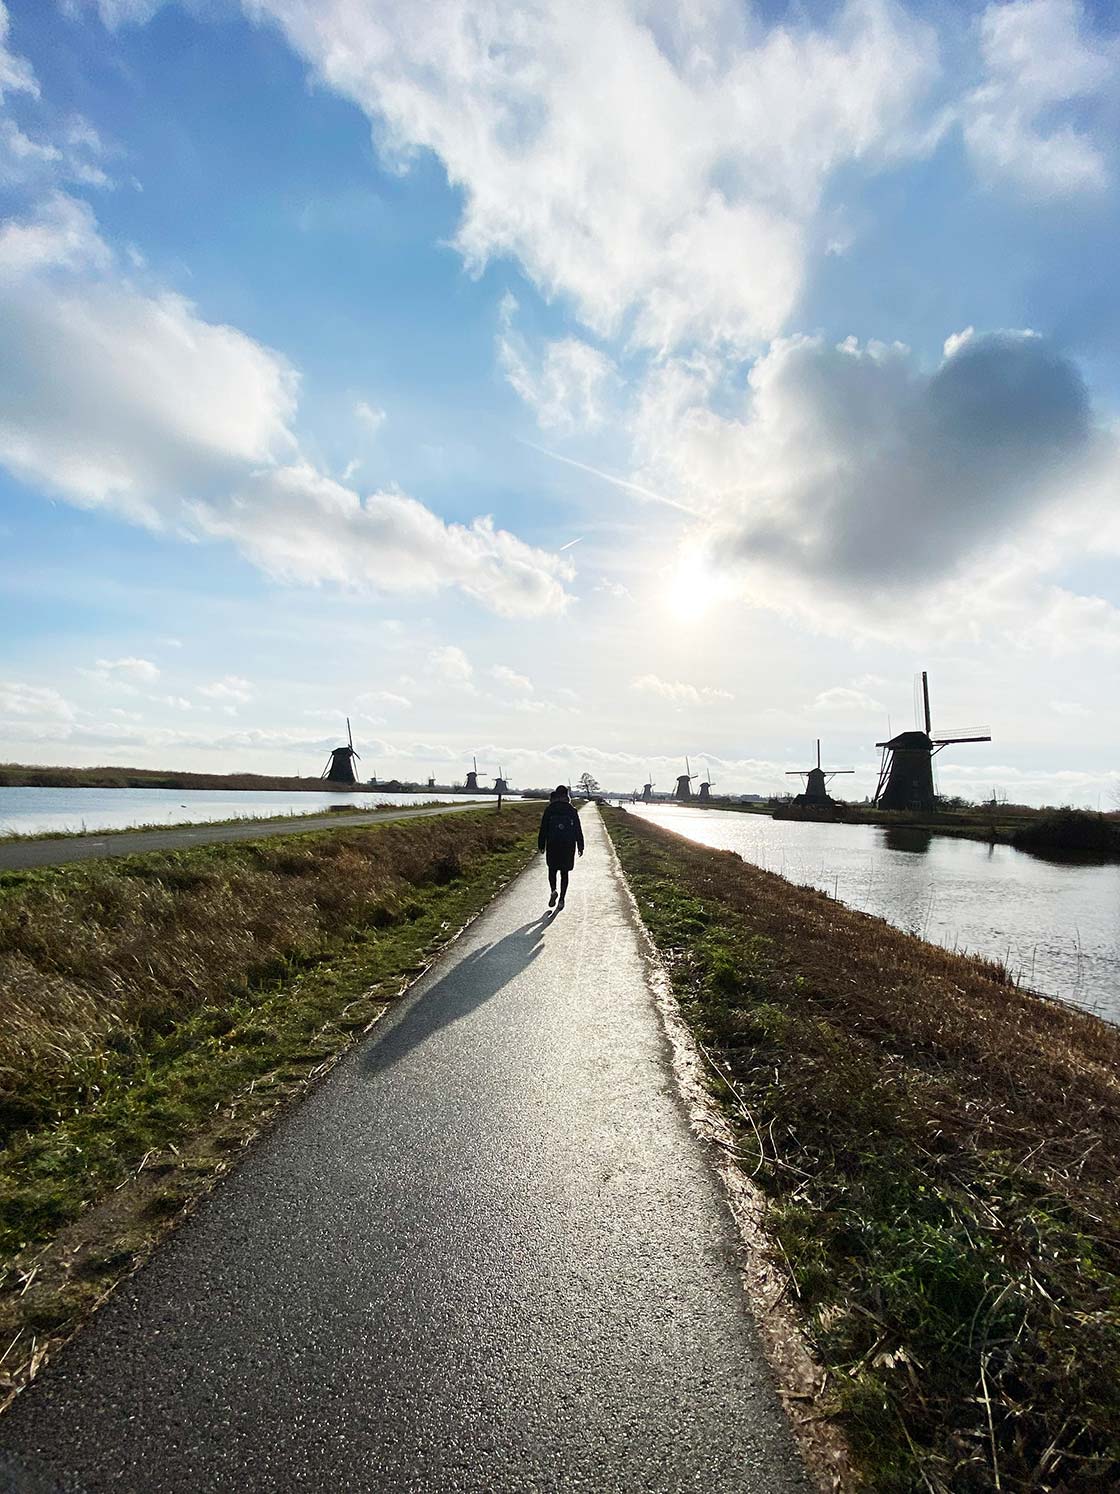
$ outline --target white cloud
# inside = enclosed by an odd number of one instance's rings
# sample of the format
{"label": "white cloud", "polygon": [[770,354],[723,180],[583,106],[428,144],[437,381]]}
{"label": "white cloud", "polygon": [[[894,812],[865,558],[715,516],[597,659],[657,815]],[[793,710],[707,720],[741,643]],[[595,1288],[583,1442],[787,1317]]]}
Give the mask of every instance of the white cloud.
{"label": "white cloud", "polygon": [[411,709],[412,703],[410,699],[398,693],[385,690],[378,690],[363,693],[357,697],[355,703],[359,706],[387,706],[398,710]]}
{"label": "white cloud", "polygon": [[970,96],[963,108],[964,139],[980,170],[988,176],[1008,179],[1035,196],[1052,197],[1104,189],[1109,175],[1104,151],[1069,108],[1116,90],[1120,48],[1115,42],[1086,39],[1088,26],[1079,0],[1003,0],[988,5],[977,23],[986,75],[983,85]]}
{"label": "white cloud", "polygon": [[862,690],[846,687],[834,687],[817,694],[810,709],[838,715],[853,715],[860,716],[870,713],[883,714],[887,708]]}
{"label": "white cloud", "polygon": [[387,413],[384,409],[371,405],[368,401],[360,400],[355,403],[355,415],[374,435],[378,432],[387,418]]}
{"label": "white cloud", "polygon": [[103,676],[122,678],[131,683],[154,683],[160,676],[160,669],[149,660],[131,656],[113,660],[100,659],[96,661],[96,671]]}
{"label": "white cloud", "polygon": [[530,353],[523,338],[513,330],[513,317],[517,303],[508,293],[501,304],[501,325],[498,340],[499,360],[509,382],[520,397],[533,410],[541,429],[590,430],[603,424],[605,395],[615,376],[614,364],[604,354],[579,338],[569,337],[547,342],[539,357]]}
{"label": "white cloud", "polygon": [[512,691],[523,694],[531,694],[534,688],[532,682],[527,676],[520,674],[505,665],[494,665],[489,672],[494,679]]}
{"label": "white cloud", "polygon": [[199,687],[198,695],[221,702],[248,703],[255,697],[251,682],[239,676],[227,675],[222,678],[207,685]]}
{"label": "white cloud", "polygon": [[664,680],[651,672],[634,679],[630,689],[666,700],[678,707],[682,705],[731,701],[735,698],[731,693],[719,688],[693,685],[687,682]]}
{"label": "white cloud", "polygon": [[374,7],[341,0],[245,0],[252,15],[274,18],[323,80],[369,113],[386,157],[405,164],[416,149],[432,150],[465,200],[455,244],[474,271],[496,256],[514,256],[544,294],[562,293],[594,332],[611,336],[628,323],[635,342],[657,350],[696,340],[745,346],[779,331],[801,292],[807,233],[831,172],[851,162],[874,164],[915,146],[911,112],[937,69],[935,37],[889,0],[848,0],[826,24],[795,21],[763,31],[739,0],[714,0],[666,11],[614,0],[588,5],[539,0],[513,7],[494,0],[388,0]]}
{"label": "white cloud", "polygon": [[472,682],[474,673],[473,666],[464,651],[457,646],[449,645],[430,650],[427,661],[430,672],[442,683],[458,687],[473,688]]}
{"label": "white cloud", "polygon": [[9,51],[10,19],[6,5],[0,0],[0,102],[4,100],[5,92],[25,93],[37,98],[39,94],[39,86],[29,62]]}
{"label": "white cloud", "polygon": [[110,252],[98,232],[94,214],[87,204],[60,192],[54,192],[44,199],[34,217],[26,220],[9,220],[0,227],[0,280],[15,280],[40,271],[51,269],[105,268],[111,260]]}
{"label": "white cloud", "polygon": [[483,516],[466,525],[445,523],[422,503],[397,491],[381,491],[363,498],[301,460],[293,431],[299,377],[283,357],[232,327],[209,323],[181,296],[149,293],[94,272],[107,266],[108,253],[87,206],[56,195],[32,219],[8,225],[0,242],[0,310],[0,462],[20,478],[85,507],[107,506],[135,521],[185,534],[227,538],[268,574],[301,584],[326,582],[393,593],[456,587],[503,616],[529,616],[564,610],[571,565],[525,543]]}
{"label": "white cloud", "polygon": [[415,499],[396,491],[378,491],[364,498],[305,464],[263,468],[251,476],[228,502],[195,505],[194,518],[203,532],[232,539],[253,562],[278,579],[308,583],[327,582],[390,593],[418,592],[433,593],[452,585],[503,616],[530,616],[562,611],[568,601],[563,582],[573,574],[570,565],[498,528],[488,516],[475,519],[470,525],[448,524]]}
{"label": "white cloud", "polygon": [[[224,488],[249,464],[262,463],[294,444],[287,425],[295,412],[296,376],[284,359],[231,327],[207,323],[181,296],[143,294],[126,283],[84,278],[62,284],[37,276],[0,283],[0,461],[22,479],[48,488],[84,506],[111,505],[129,516],[153,524],[180,517],[183,493],[196,497],[215,487]],[[34,240],[56,264],[72,238],[62,231]],[[86,241],[78,227],[76,254]]]}
{"label": "white cloud", "polygon": [[0,721],[15,718],[19,724],[31,721],[51,723],[56,722],[67,722],[73,719],[74,713],[73,709],[57,690],[48,687],[32,686],[24,682],[0,682]]}

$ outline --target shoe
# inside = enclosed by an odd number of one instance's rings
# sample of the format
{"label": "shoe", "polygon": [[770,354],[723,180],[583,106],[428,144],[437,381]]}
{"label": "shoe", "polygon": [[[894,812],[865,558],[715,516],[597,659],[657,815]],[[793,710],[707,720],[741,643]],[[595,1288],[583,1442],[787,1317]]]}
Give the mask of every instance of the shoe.
{"label": "shoe", "polygon": [[561,897],[557,905],[557,912],[564,908],[565,904],[565,901],[563,897]]}
{"label": "shoe", "polygon": [[549,908],[553,907],[557,902],[557,894],[555,890],[550,893],[549,902]]}

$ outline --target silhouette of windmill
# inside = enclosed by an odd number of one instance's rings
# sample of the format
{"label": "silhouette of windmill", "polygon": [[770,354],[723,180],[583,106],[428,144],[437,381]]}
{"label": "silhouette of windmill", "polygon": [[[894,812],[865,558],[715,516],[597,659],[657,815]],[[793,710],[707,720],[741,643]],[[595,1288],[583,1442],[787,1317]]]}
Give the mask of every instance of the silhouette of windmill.
{"label": "silhouette of windmill", "polygon": [[509,795],[509,789],[508,784],[503,775],[503,768],[499,765],[498,775],[495,780],[493,792],[499,795]]}
{"label": "silhouette of windmill", "polygon": [[711,803],[711,788],[715,785],[711,778],[710,771],[706,764],[706,777],[699,783],[698,800],[699,803]]}
{"label": "silhouette of windmill", "polygon": [[678,775],[674,795],[674,799],[681,802],[690,801],[693,797],[691,786],[691,780],[699,776],[691,773],[690,765],[686,755],[686,775]]}
{"label": "silhouette of windmill", "polygon": [[361,758],[354,748],[349,717],[347,717],[348,746],[332,749],[330,758],[321,775],[329,784],[347,786],[356,784],[358,780],[353,763]]}
{"label": "silhouette of windmill", "polygon": [[647,769],[647,782],[644,784],[641,797],[641,801],[647,803],[652,802],[654,786]]}
{"label": "silhouette of windmill", "polygon": [[464,792],[473,793],[478,793],[482,792],[478,783],[478,777],[477,760],[475,756],[472,759],[472,769],[467,772]]}
{"label": "silhouette of windmill", "polygon": [[938,804],[933,782],[932,757],[947,745],[992,741],[986,728],[962,729],[936,736],[932,732],[927,672],[921,671],[921,706],[925,729],[900,733],[887,741],[875,743],[883,752],[879,779],[873,802],[877,807],[888,810],[935,810]]}
{"label": "silhouette of windmill", "polygon": [[817,738],[817,757],[816,766],[808,770],[789,770],[785,776],[801,776],[807,780],[802,794],[797,797],[800,801],[811,804],[826,804],[830,802],[827,786],[832,777],[842,774],[852,774],[854,769],[823,770],[821,766],[821,741]]}

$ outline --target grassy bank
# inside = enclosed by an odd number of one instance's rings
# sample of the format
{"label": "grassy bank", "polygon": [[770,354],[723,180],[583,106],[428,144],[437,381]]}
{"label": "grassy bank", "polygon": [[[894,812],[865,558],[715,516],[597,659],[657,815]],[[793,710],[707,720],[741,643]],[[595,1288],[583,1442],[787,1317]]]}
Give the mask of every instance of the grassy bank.
{"label": "grassy bank", "polygon": [[450,816],[0,875],[0,1327],[0,1394],[23,1384],[40,1360],[143,1254],[175,1215],[222,1171],[279,1102],[300,1090],[361,1032],[534,851],[538,807],[509,805]]}
{"label": "grassy bank", "polygon": [[[117,766],[86,768],[16,764],[0,764],[0,787],[76,788],[81,787],[171,789],[204,789],[250,791],[304,791],[323,792],[327,786],[320,777],[298,777],[249,774],[212,774],[174,770],[155,770]],[[341,793],[368,791],[368,786],[356,786],[330,790]]]}
{"label": "grassy bank", "polygon": [[941,1491],[1115,1489],[1120,1483],[1120,1214],[1115,1180],[1120,1153],[1120,1029],[1017,990],[995,966],[949,954],[723,853],[691,845],[639,818],[608,810],[603,813],[647,925],[665,960],[682,1011],[719,1072],[712,1082],[740,1128],[742,1163],[768,1195],[771,1238],[828,1381],[822,1400],[842,1420],[872,1489]]}

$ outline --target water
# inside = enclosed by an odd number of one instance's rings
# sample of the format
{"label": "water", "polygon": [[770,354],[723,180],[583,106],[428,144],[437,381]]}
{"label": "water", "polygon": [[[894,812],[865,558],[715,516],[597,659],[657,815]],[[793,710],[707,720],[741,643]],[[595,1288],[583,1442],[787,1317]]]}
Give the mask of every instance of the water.
{"label": "water", "polygon": [[1120,865],[1054,864],[1001,845],[873,826],[773,820],[770,816],[637,804],[629,809],[699,843],[739,853],[744,859],[802,885],[811,885],[862,911],[880,916],[900,928],[946,947],[1003,962],[1020,984],[1085,1008],[1120,1024]]}
{"label": "water", "polygon": [[341,804],[365,809],[387,804],[407,806],[462,801],[473,796],[427,793],[349,792],[131,789],[0,787],[0,834],[34,834],[119,829],[304,814]]}

